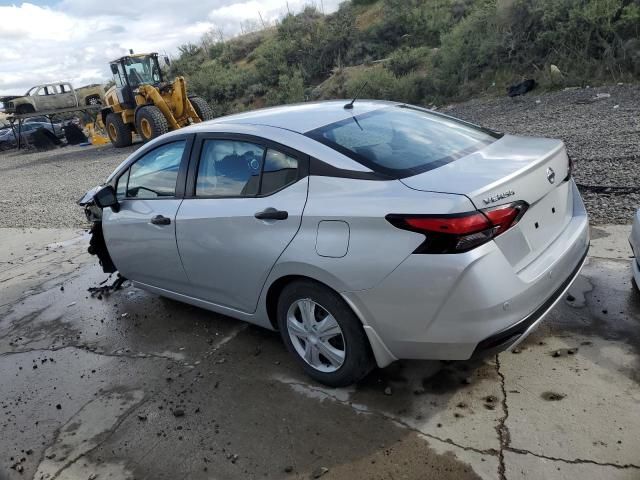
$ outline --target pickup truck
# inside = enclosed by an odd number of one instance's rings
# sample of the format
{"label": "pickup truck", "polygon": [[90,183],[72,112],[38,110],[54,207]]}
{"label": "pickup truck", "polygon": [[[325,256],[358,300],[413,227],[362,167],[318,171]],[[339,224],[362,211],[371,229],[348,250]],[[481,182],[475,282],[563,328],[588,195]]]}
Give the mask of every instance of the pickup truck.
{"label": "pickup truck", "polygon": [[4,112],[12,114],[25,114],[58,109],[78,107],[90,105],[100,105],[104,98],[105,89],[104,85],[98,84],[88,85],[75,90],[70,83],[64,82],[51,83],[35,86],[28,90],[24,96],[7,96],[0,98],[0,102],[4,104]]}

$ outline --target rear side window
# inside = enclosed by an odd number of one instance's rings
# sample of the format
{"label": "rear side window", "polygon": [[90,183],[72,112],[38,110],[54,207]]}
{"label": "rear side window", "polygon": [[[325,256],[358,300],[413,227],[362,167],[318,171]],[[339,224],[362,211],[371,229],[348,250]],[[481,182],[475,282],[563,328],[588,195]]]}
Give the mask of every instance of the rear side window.
{"label": "rear side window", "polygon": [[281,189],[290,184],[294,183],[298,178],[298,160],[277,150],[268,149],[265,157],[263,173],[261,184],[261,189],[260,193],[263,195],[268,195]]}
{"label": "rear side window", "polygon": [[[177,177],[185,146],[185,141],[183,140],[163,145],[145,154],[132,165],[129,170],[126,191],[126,198],[150,199],[175,196]],[[127,175],[126,173],[119,181],[117,190],[122,191],[120,183]]]}
{"label": "rear side window", "polygon": [[340,152],[377,172],[399,178],[418,174],[438,167],[474,152],[494,142],[499,136],[469,124],[409,107],[393,106],[353,117],[321,127],[306,134],[308,136]]}

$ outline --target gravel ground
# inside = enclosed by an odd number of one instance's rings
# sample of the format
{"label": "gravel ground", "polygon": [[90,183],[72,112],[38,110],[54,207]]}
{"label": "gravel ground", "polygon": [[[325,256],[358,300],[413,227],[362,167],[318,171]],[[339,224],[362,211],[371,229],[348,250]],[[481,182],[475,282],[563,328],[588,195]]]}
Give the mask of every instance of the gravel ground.
{"label": "gravel ground", "polygon": [[[613,223],[622,224],[630,223],[634,212],[640,205],[640,85],[624,85],[543,93],[530,92],[527,96],[514,98],[500,97],[478,99],[444,108],[447,113],[506,132],[524,135],[555,137],[563,139],[576,165],[575,176],[584,197],[593,224]],[[115,149],[109,145],[102,147],[66,147],[43,153],[0,152],[0,227],[85,227],[84,217],[76,202],[86,190],[102,182],[115,167],[140,145],[135,145],[125,149]],[[598,94],[608,94],[611,96],[594,100]]]}
{"label": "gravel ground", "polygon": [[[568,151],[575,163],[574,173],[589,212],[591,224],[625,224],[630,223],[634,213],[640,206],[640,85],[623,85],[562,91],[538,94],[534,91],[525,96],[513,98],[504,97],[478,99],[445,108],[446,113],[505,132],[522,135],[560,138],[566,143]],[[610,96],[596,100],[597,94]]]}
{"label": "gravel ground", "polygon": [[69,146],[45,152],[24,153],[16,151],[0,153],[0,227],[36,227],[43,228],[80,227],[86,226],[86,220],[77,202],[85,192],[94,186],[103,182],[114,169],[118,165],[140,145],[117,150],[108,145],[100,147],[85,147]]}

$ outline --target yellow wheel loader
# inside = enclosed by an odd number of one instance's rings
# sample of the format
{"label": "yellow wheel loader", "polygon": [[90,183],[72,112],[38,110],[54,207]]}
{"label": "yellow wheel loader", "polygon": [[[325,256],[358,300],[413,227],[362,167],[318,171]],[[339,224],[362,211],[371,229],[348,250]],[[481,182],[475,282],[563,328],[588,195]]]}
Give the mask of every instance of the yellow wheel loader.
{"label": "yellow wheel loader", "polygon": [[[144,142],[168,132],[185,126],[214,118],[213,110],[202,97],[187,96],[186,83],[183,77],[177,77],[172,83],[164,81],[157,53],[124,56],[109,63],[116,84],[105,93],[104,107],[101,111],[100,118],[113,145],[117,147],[131,146],[133,133],[137,133]],[[169,60],[165,56],[165,63],[169,65]]]}

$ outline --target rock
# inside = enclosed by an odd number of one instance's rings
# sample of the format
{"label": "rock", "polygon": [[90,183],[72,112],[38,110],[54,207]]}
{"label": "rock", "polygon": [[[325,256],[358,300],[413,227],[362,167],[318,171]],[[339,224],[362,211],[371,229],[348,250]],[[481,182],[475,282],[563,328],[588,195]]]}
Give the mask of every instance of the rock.
{"label": "rock", "polygon": [[517,347],[515,348],[514,348],[510,351],[514,354],[518,354],[521,353],[521,349]]}
{"label": "rock", "polygon": [[556,65],[552,64],[551,66],[550,64],[550,72],[551,76],[555,78],[559,78],[563,76],[563,75],[561,71]]}
{"label": "rock", "polygon": [[566,298],[567,301],[571,302],[575,301],[575,297],[573,295],[569,294],[568,294]]}
{"label": "rock", "polygon": [[95,480],[97,478],[97,474],[93,473],[92,474],[91,473],[87,479],[88,480]]}
{"label": "rock", "polygon": [[147,416],[146,414],[138,414],[137,416],[140,421],[146,421],[148,417]]}
{"label": "rock", "polygon": [[182,417],[186,414],[185,413],[183,409],[177,409],[173,410],[173,415],[176,417]]}
{"label": "rock", "polygon": [[312,472],[312,477],[313,479],[317,479],[329,472],[329,469],[325,467],[320,467],[318,468]]}
{"label": "rock", "polygon": [[61,410],[62,406],[61,408],[61,404],[57,404],[56,407],[56,409]]}
{"label": "rock", "polygon": [[287,466],[284,468],[284,472],[287,473],[291,473],[293,471],[293,467],[291,466]]}
{"label": "rock", "polygon": [[485,402],[490,403],[492,404],[497,402],[498,401],[497,397],[493,395],[490,395],[484,398]]}
{"label": "rock", "polygon": [[391,396],[393,393],[391,387],[387,386],[384,391],[384,394],[388,396]]}

